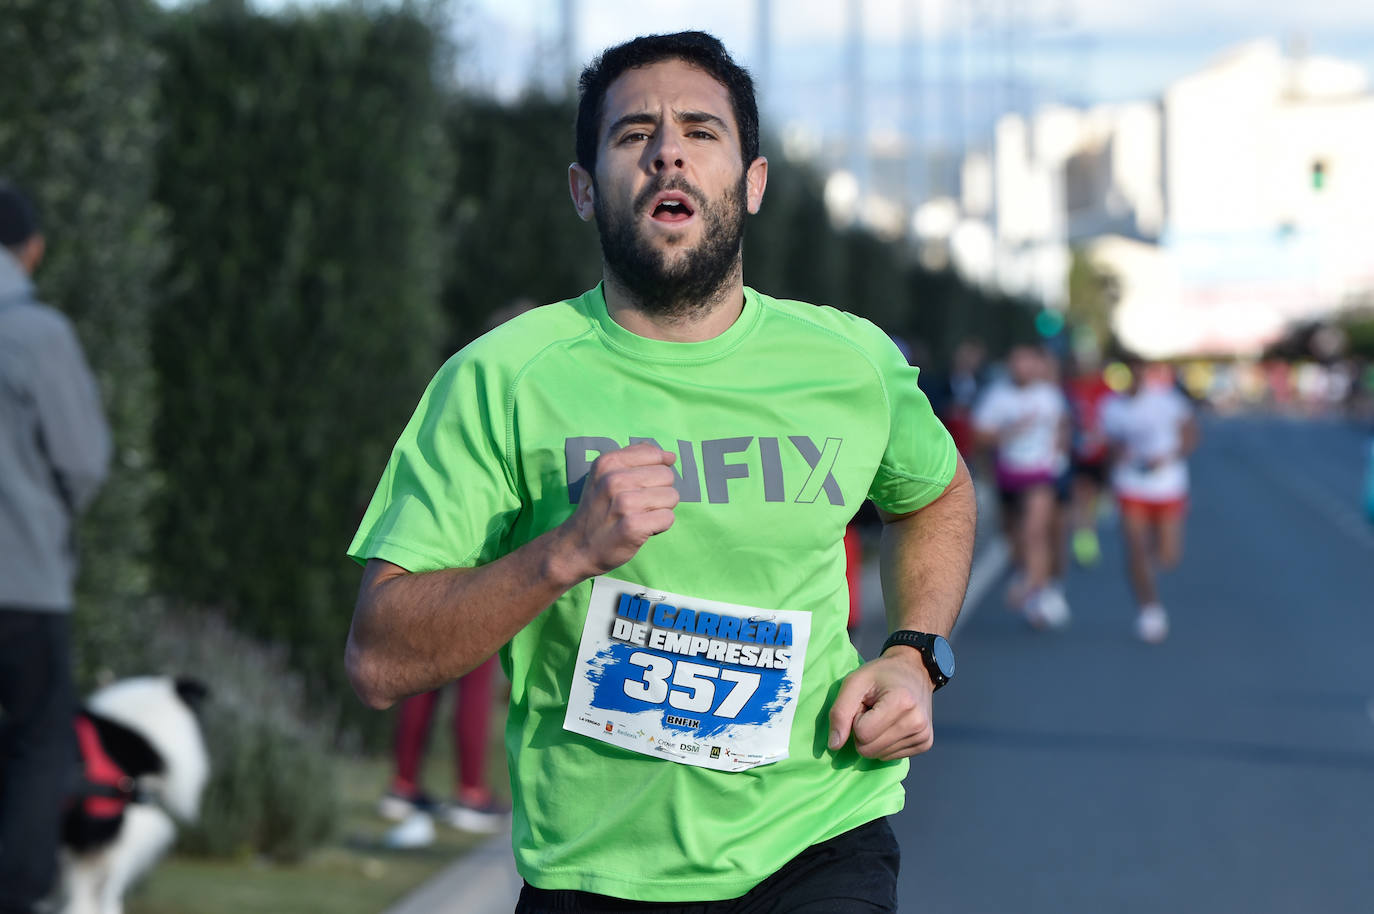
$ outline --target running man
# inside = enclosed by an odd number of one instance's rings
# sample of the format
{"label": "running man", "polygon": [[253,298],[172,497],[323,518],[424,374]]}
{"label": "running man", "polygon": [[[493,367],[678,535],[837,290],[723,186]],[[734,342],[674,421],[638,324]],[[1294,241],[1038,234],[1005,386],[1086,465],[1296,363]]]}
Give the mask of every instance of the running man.
{"label": "running man", "polygon": [[1083,567],[1093,566],[1100,560],[1100,544],[1097,532],[1097,519],[1099,499],[1107,483],[1109,467],[1109,442],[1102,429],[1101,410],[1112,391],[1103,376],[1102,366],[1096,356],[1080,355],[1074,359],[1072,372],[1065,387],[1072,417],[1071,478],[1071,541],[1074,558]]}
{"label": "running man", "polygon": [[1011,547],[1016,575],[1008,598],[1014,608],[1022,612],[1033,627],[1060,627],[1069,621],[1069,607],[1061,589],[1053,582],[1058,505],[1056,483],[1066,467],[1069,428],[1066,401],[1057,386],[1048,379],[1045,357],[1035,345],[1016,345],[1007,356],[1008,377],[992,384],[976,407],[973,419],[981,444],[994,452],[995,473],[999,492],[1003,530]]}
{"label": "running man", "polygon": [[[514,857],[526,884],[516,911],[635,911],[696,902],[692,910],[894,911],[898,848],[884,817],[903,808],[906,758],[931,748],[931,693],[954,672],[947,640],[967,585],[976,509],[969,473],[917,385],[917,373],[878,327],[843,312],[769,297],[743,285],[741,244],[746,217],[762,205],[769,163],[758,152],[758,115],[750,78],[709,34],[691,32],[642,38],[608,50],[582,73],[570,187],[576,212],[597,225],[603,252],[603,283],[581,296],[522,314],[459,351],[437,374],[399,440],[349,553],[366,566],[345,657],[349,675],[361,699],[377,709],[456,679],[497,652],[512,685],[506,740],[512,783]],[[882,511],[884,588],[892,633],[879,657],[864,664],[846,635],[844,528],[866,496]]]}
{"label": "running man", "polygon": [[1157,570],[1173,569],[1181,559],[1189,483],[1186,457],[1195,449],[1200,434],[1190,401],[1172,384],[1172,372],[1165,365],[1153,370],[1140,360],[1130,362],[1131,380],[1127,392],[1109,399],[1103,407],[1102,427],[1112,442],[1114,456],[1111,483],[1120,508],[1122,530],[1127,550],[1129,578],[1138,606],[1136,634],[1142,640],[1155,645],[1166,640],[1169,629],[1168,614],[1160,602],[1156,579]]}

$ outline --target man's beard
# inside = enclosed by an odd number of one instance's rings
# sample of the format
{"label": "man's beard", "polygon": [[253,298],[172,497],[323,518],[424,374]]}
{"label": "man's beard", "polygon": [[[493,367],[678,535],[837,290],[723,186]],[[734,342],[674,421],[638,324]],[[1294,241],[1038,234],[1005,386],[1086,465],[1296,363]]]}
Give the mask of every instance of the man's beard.
{"label": "man's beard", "polygon": [[[745,225],[747,178],[742,174],[738,184],[727,190],[718,202],[709,203],[701,192],[680,177],[653,182],[636,196],[628,216],[620,212],[608,213],[598,206],[595,215],[604,259],[608,269],[644,312],[673,319],[683,319],[709,307],[734,277],[738,267]],[[638,229],[639,217],[658,193],[671,190],[686,194],[705,223],[701,241],[695,248],[665,252],[655,248]]]}

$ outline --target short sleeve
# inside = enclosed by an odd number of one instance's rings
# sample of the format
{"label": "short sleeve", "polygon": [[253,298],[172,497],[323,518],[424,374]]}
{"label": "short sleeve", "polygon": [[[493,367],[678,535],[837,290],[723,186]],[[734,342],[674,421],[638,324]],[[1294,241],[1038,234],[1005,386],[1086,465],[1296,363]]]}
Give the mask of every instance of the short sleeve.
{"label": "short sleeve", "polygon": [[1121,413],[1123,405],[1123,401],[1119,394],[1112,394],[1105,399],[1101,407],[1099,418],[1100,426],[1103,434],[1112,439],[1118,439],[1122,437],[1122,418]]}
{"label": "short sleeve", "polygon": [[481,565],[498,557],[498,549],[520,511],[521,502],[506,455],[506,389],[495,372],[487,370],[465,351],[453,357],[435,376],[395,446],[359,528],[347,552],[360,563],[377,557],[414,572]]}
{"label": "short sleeve", "polygon": [[868,495],[877,507],[892,514],[904,514],[920,509],[939,497],[952,480],[957,466],[957,452],[951,436],[934,414],[928,399],[918,386],[918,369],[910,365],[892,341],[880,329],[868,324],[872,337],[869,349],[885,390],[889,412],[889,432],[886,447]]}
{"label": "short sleeve", "polygon": [[986,434],[997,431],[1005,420],[1003,414],[1004,410],[1005,398],[1000,395],[1002,389],[1000,385],[993,385],[977,402],[973,412],[972,419],[975,429]]}
{"label": "short sleeve", "polygon": [[1184,423],[1193,416],[1194,412],[1193,405],[1185,395],[1176,389],[1171,389],[1171,399],[1173,404],[1176,421],[1180,424]]}
{"label": "short sleeve", "polygon": [[1050,385],[1056,420],[1061,421],[1071,417],[1072,412],[1070,403],[1064,391],[1056,386]]}

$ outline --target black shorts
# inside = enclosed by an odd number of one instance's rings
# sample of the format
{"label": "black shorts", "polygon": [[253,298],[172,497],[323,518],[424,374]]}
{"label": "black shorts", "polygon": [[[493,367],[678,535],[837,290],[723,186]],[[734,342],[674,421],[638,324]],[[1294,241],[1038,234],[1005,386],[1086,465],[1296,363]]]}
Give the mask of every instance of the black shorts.
{"label": "black shorts", "polygon": [[1030,492],[1040,489],[1050,489],[1054,491],[1056,499],[1059,500],[1061,487],[1060,480],[1064,477],[1060,476],[1051,481],[1039,482],[1019,488],[998,486],[999,503],[1003,513],[1007,515],[1019,514],[1024,509],[1024,504]]}
{"label": "black shorts", "polygon": [[805,850],[743,896],[732,899],[707,902],[648,902],[627,900],[581,891],[539,889],[525,883],[514,914],[618,914],[622,912],[674,914],[873,914],[896,911],[896,885],[900,856],[899,846],[885,818],[880,818]]}
{"label": "black shorts", "polygon": [[1072,462],[1071,472],[1074,477],[1081,477],[1091,480],[1100,487],[1105,487],[1108,474],[1108,465],[1105,460],[1093,461],[1083,461],[1076,459]]}

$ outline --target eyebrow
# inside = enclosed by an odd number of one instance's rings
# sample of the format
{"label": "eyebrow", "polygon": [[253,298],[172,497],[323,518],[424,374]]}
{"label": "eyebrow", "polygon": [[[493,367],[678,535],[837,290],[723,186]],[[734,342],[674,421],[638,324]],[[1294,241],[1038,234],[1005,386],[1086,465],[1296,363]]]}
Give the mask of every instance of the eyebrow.
{"label": "eyebrow", "polygon": [[[680,124],[708,124],[727,134],[731,133],[728,124],[718,116],[704,111],[674,111],[674,119]],[[624,115],[611,124],[606,135],[611,136],[630,125],[657,125],[659,118],[655,115],[645,112],[637,112]]]}

